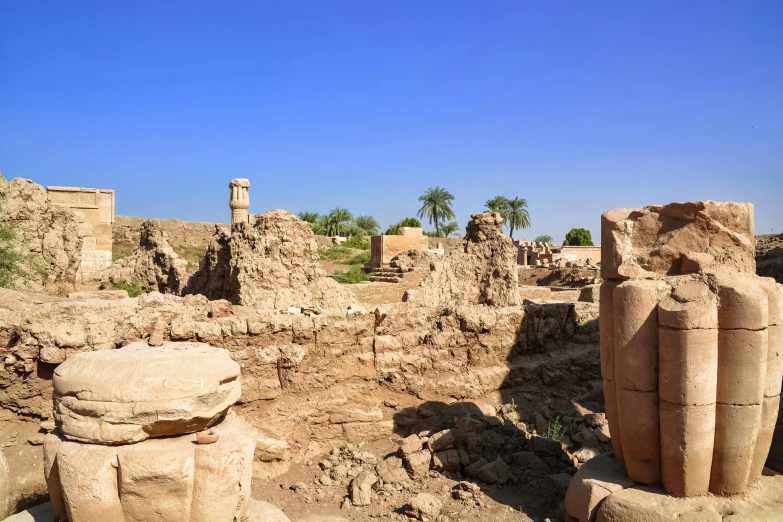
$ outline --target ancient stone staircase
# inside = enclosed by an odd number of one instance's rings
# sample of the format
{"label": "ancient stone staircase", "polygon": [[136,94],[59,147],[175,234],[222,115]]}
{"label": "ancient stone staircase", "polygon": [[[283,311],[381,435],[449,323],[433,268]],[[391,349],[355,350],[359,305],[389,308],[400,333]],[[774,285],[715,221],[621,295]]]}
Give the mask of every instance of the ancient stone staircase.
{"label": "ancient stone staircase", "polygon": [[364,268],[367,273],[371,274],[370,279],[371,282],[376,282],[397,283],[402,282],[403,278],[408,271],[401,268],[385,265],[373,268],[366,265]]}

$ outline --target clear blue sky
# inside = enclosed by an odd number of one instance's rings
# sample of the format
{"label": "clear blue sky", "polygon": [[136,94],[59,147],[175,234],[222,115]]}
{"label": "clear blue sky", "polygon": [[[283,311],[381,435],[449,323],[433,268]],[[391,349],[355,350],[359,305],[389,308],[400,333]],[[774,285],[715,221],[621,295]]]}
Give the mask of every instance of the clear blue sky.
{"label": "clear blue sky", "polygon": [[550,234],[559,243],[571,227],[588,227],[597,240],[601,213],[607,209],[703,199],[751,201],[756,205],[756,232],[783,231],[783,3],[778,1],[705,1],[537,2],[520,0],[282,1],[69,1],[3,0],[0,4],[0,169],[6,178],[25,177],[42,184],[115,188],[117,214],[205,221],[229,221],[228,181],[237,176],[251,179],[251,213],[275,208],[325,213],[337,206],[376,217],[384,227],[418,210],[417,198],[427,187],[441,185],[456,195],[455,208],[461,225],[493,195],[527,198],[534,227],[516,236]]}

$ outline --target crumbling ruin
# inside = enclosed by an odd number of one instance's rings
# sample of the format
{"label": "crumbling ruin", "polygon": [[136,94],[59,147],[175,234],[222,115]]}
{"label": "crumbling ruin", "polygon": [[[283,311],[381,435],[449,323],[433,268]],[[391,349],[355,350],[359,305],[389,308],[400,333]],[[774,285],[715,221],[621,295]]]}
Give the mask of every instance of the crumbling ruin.
{"label": "crumbling ruin", "polygon": [[502,229],[502,217],[497,213],[473,214],[467,228],[467,240],[463,251],[454,252],[444,255],[443,261],[432,264],[431,270],[419,287],[406,292],[404,300],[413,303],[445,306],[485,304],[492,306],[514,306],[520,304],[518,285],[517,258],[517,249],[510,238],[504,236]]}
{"label": "crumbling ruin", "polygon": [[346,311],[355,300],[351,293],[323,273],[318,262],[317,246],[310,225],[285,210],[273,210],[261,215],[256,215],[252,224],[240,223],[232,225],[231,235],[219,232],[210,243],[200,269],[189,281],[185,290],[185,294],[201,294],[212,300],[225,299],[235,304],[283,311],[291,307],[304,307]]}
{"label": "crumbling ruin", "polygon": [[181,294],[187,281],[187,261],[179,258],[165,238],[159,222],[155,220],[146,220],[141,223],[139,245],[131,256],[118,260],[107,270],[96,274],[92,277],[107,284],[113,284],[123,281],[127,283],[139,283],[145,288],[163,293]]}
{"label": "crumbling ruin", "polygon": [[[608,211],[602,217],[603,281],[600,300],[601,362],[606,410],[615,454],[577,472],[565,502],[570,519],[582,522],[673,516],[695,516],[695,512],[723,514],[723,497],[746,494],[745,502],[736,505],[735,514],[770,519],[783,518],[782,483],[761,476],[769,451],[779,407],[783,366],[783,287],[771,279],[756,277],[753,253],[753,209],[750,204],[704,202]],[[662,484],[663,489],[639,488],[633,483],[651,486]],[[695,500],[673,502],[668,495]]]}

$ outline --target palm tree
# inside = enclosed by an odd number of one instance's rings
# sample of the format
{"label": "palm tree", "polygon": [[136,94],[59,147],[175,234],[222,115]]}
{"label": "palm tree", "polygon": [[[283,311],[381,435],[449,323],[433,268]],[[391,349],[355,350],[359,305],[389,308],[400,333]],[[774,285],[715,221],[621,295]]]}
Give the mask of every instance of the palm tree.
{"label": "palm tree", "polygon": [[436,236],[440,237],[439,220],[453,219],[456,217],[451,205],[455,197],[445,189],[437,186],[434,188],[428,188],[426,192],[418,198],[423,204],[417,215],[422,218],[427,218],[431,224],[434,222]]}
{"label": "palm tree", "polygon": [[298,218],[303,221],[313,224],[314,223],[318,220],[320,216],[318,213],[310,212],[301,212],[298,214]]}
{"label": "palm tree", "polygon": [[[486,208],[490,211],[500,213],[504,217],[508,209],[509,200],[503,196],[496,196],[496,197],[486,201],[485,204]],[[504,220],[505,223],[505,217]]]}
{"label": "palm tree", "polygon": [[509,200],[506,213],[505,221],[509,227],[510,231],[510,236],[513,240],[513,233],[515,229],[520,229],[529,228],[531,225],[526,199],[522,198],[514,198],[513,200]]}
{"label": "palm tree", "polygon": [[443,237],[448,237],[455,233],[459,230],[459,226],[456,221],[452,221],[448,223],[441,226],[440,231]]}
{"label": "palm tree", "polygon": [[534,242],[539,242],[547,244],[551,244],[553,240],[552,236],[548,235],[538,235],[534,240]]}
{"label": "palm tree", "polygon": [[342,235],[354,219],[351,213],[346,209],[338,207],[331,211],[329,215],[325,217],[324,224],[325,234],[328,236],[337,236]]}
{"label": "palm tree", "polygon": [[366,235],[372,236],[377,235],[380,227],[379,223],[371,216],[358,216],[355,220],[355,224],[366,232]]}

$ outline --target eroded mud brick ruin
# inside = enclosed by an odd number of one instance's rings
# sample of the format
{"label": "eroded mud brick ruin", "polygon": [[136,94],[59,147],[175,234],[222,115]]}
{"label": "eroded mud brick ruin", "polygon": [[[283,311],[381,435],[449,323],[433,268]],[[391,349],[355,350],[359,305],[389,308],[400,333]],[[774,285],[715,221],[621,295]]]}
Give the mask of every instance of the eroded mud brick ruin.
{"label": "eroded mud brick ruin", "polygon": [[[0,218],[25,232],[20,247],[47,260],[47,275],[18,290],[0,289],[0,518],[12,522],[268,521],[273,522],[552,520],[595,522],[699,520],[736,521],[783,520],[783,441],[779,410],[783,363],[783,287],[756,273],[751,204],[702,202],[609,211],[602,217],[601,272],[547,268],[546,282],[557,279],[575,287],[523,285],[520,277],[536,269],[519,265],[521,247],[503,234],[501,216],[490,212],[472,215],[464,236],[434,255],[422,240],[388,261],[423,274],[397,301],[369,305],[355,292],[325,275],[311,226],[283,209],[249,215],[248,180],[230,181],[231,227],[215,226],[197,270],[187,271],[162,223],[148,219],[118,231],[139,240],[136,250],[107,269],[79,277],[85,232],[76,214],[29,180],[0,180],[0,196],[8,201]],[[119,281],[137,281],[148,289],[137,297],[111,287]]]}

